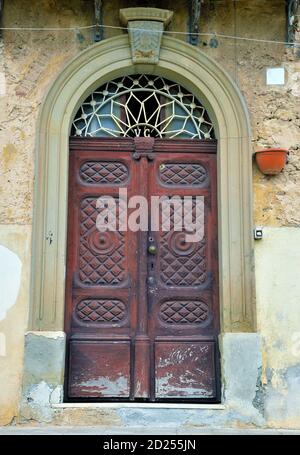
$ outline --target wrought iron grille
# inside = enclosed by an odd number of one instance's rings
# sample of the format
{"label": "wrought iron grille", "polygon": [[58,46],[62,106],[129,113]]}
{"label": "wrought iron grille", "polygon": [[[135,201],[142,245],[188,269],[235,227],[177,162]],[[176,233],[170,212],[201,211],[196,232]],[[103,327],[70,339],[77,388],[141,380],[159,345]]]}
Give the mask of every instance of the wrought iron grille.
{"label": "wrought iron grille", "polygon": [[73,121],[71,135],[82,137],[125,137],[148,136],[163,138],[213,139],[215,137],[213,125],[204,107],[196,97],[178,84],[158,76],[144,75],[123,76],[108,82],[92,93],[81,105]]}

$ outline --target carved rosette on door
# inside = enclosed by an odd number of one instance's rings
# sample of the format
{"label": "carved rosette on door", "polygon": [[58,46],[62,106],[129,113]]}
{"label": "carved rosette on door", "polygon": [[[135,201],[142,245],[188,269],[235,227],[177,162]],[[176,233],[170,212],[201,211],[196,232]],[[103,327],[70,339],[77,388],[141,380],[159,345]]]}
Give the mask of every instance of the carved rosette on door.
{"label": "carved rosette on door", "polygon": [[[150,138],[95,139],[72,138],[71,142],[70,163],[68,250],[66,300],[66,330],[68,337],[68,371],[66,385],[67,396],[71,399],[170,401],[204,401],[215,402],[219,400],[219,378],[217,338],[219,331],[217,239],[216,162],[216,140],[166,140]],[[95,224],[100,210],[96,204],[99,197],[113,197],[116,202],[118,220],[124,208],[118,199],[120,187],[127,190],[127,197],[141,195],[148,201],[149,215],[148,230],[135,231],[128,229],[100,232]],[[196,213],[196,199],[201,195],[204,225],[202,238],[192,242],[186,227],[178,231],[175,222],[187,195],[191,201],[190,214],[194,220]],[[158,229],[151,223],[152,196],[170,200],[175,197],[180,204],[160,204]],[[166,219],[166,209],[170,215],[169,226],[164,225]]]}

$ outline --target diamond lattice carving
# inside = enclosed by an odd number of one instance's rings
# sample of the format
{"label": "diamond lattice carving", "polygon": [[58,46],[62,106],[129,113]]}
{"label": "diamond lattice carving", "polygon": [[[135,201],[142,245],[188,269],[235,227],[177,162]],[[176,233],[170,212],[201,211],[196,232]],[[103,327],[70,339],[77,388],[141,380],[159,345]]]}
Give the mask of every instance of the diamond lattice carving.
{"label": "diamond lattice carving", "polygon": [[[125,279],[125,237],[123,232],[118,231],[101,233],[96,229],[96,219],[99,211],[96,207],[97,198],[86,198],[81,201],[80,222],[79,278],[82,283],[92,285],[117,285]],[[121,205],[117,204],[119,208],[119,217]]]}
{"label": "diamond lattice carving", "polygon": [[207,171],[201,164],[191,163],[168,163],[160,165],[160,179],[164,184],[169,185],[189,185],[198,186],[202,185],[206,181],[208,176]]}
{"label": "diamond lattice carving", "polygon": [[159,316],[163,322],[170,324],[200,324],[206,321],[208,317],[209,313],[209,309],[208,305],[204,302],[200,301],[167,301],[160,304]]}
{"label": "diamond lattice carving", "polygon": [[[165,222],[163,217],[162,228],[163,230],[161,234],[159,255],[160,259],[160,274],[161,280],[167,285],[174,286],[195,286],[203,284],[207,278],[206,249],[206,241],[205,237],[199,242],[189,242],[185,241],[187,232],[183,230],[177,232],[173,229],[175,217],[182,215],[182,205],[171,204],[169,208],[170,212],[170,230],[168,230],[168,216]],[[196,206],[193,198],[192,213],[192,221],[194,221]],[[162,209],[163,213],[166,209],[164,206]]]}
{"label": "diamond lattice carving", "polygon": [[181,255],[170,250],[168,239],[169,241],[170,234],[163,234],[161,244],[161,279],[166,285],[185,286],[195,286],[203,284],[206,280],[207,276],[205,255],[206,245],[205,241],[203,240],[197,245],[189,255],[182,256]]}
{"label": "diamond lattice carving", "polygon": [[94,161],[90,161],[82,164],[80,168],[80,176],[83,181],[87,183],[94,184],[115,184],[122,183],[126,181],[128,177],[128,169],[123,163],[117,162]]}
{"label": "diamond lattice carving", "polygon": [[118,323],[124,320],[126,316],[126,306],[121,300],[90,299],[80,301],[76,308],[76,315],[81,321],[95,323]]}

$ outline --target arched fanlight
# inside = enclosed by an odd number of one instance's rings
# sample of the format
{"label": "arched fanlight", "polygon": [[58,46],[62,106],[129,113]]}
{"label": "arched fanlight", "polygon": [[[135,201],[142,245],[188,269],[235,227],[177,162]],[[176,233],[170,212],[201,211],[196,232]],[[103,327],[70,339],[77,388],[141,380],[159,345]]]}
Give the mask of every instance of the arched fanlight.
{"label": "arched fanlight", "polygon": [[144,75],[123,76],[108,82],[92,93],[81,105],[73,121],[71,135],[81,137],[125,137],[148,136],[163,138],[170,138],[211,139],[215,138],[213,125],[204,107],[195,96],[178,84],[158,76]]}

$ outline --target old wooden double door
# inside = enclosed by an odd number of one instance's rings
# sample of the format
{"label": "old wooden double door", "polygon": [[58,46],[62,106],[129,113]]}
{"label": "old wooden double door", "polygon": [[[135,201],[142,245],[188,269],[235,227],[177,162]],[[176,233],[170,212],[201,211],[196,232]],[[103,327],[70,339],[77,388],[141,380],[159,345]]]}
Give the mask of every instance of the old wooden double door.
{"label": "old wooden double door", "polygon": [[[217,337],[219,332],[217,238],[216,155],[216,141],[184,140],[164,140],[148,138],[98,139],[71,138],[70,147],[70,168],[66,302],[67,362],[66,395],[70,399],[141,401],[203,401],[216,402],[219,398],[219,375]],[[204,235],[201,241],[188,242],[184,230],[176,231],[174,227],[175,206],[170,205],[170,230],[162,229],[161,221],[158,229],[151,229],[151,196],[165,196],[169,198],[175,195],[181,200],[185,196],[204,196]],[[96,223],[99,212],[97,201],[100,197],[109,196],[115,199],[118,219],[124,207],[118,198],[120,188],[127,189],[127,197],[142,196],[149,202],[149,230],[118,229],[104,232],[99,230]],[[129,207],[128,214],[135,210]]]}

